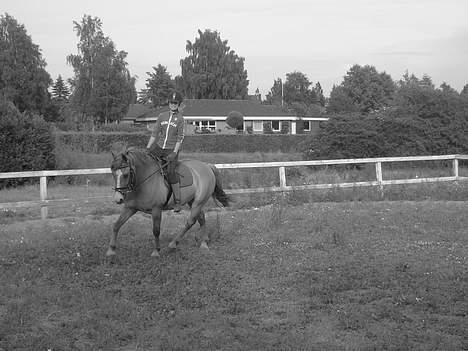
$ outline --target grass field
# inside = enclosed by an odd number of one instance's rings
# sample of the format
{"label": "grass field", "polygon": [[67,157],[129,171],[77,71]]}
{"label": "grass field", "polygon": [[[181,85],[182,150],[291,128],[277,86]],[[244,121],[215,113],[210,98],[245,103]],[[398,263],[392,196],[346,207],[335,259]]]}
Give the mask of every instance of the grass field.
{"label": "grass field", "polygon": [[[111,227],[116,216],[100,214],[53,219],[16,221],[0,224],[0,350],[426,350],[468,350],[467,322],[468,312],[468,221],[466,201],[401,201],[314,203],[293,206],[278,200],[275,205],[246,210],[210,211],[206,220],[213,239],[210,252],[202,254],[196,244],[197,229],[192,229],[174,253],[164,250],[160,259],[150,258],[152,248],[151,223],[147,216],[138,215],[121,229],[117,259],[109,262],[104,256]],[[181,228],[184,215],[167,214],[163,221],[162,245],[166,247],[172,235]]]}

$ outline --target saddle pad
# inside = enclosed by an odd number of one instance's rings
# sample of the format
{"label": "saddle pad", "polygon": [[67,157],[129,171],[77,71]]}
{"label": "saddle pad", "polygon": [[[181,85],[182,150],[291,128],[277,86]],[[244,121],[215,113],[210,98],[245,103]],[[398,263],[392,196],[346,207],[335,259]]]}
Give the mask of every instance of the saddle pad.
{"label": "saddle pad", "polygon": [[176,172],[179,177],[179,181],[180,187],[184,187],[192,185],[193,183],[192,173],[188,167],[182,163],[179,163],[176,168]]}

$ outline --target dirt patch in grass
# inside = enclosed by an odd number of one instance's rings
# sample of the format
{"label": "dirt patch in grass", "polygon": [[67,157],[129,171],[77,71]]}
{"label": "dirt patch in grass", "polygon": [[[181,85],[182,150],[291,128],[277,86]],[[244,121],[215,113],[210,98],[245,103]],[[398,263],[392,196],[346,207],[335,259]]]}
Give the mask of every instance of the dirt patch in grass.
{"label": "dirt patch in grass", "polygon": [[[210,253],[201,253],[196,244],[197,229],[192,229],[174,253],[164,249],[160,259],[150,258],[152,247],[151,222],[147,215],[137,215],[124,226],[119,237],[118,257],[111,261],[104,256],[115,214],[17,222],[0,225],[0,350],[302,350],[460,350],[468,348],[466,333],[468,277],[467,202],[377,202],[317,203],[289,207],[279,201],[275,205],[249,210],[208,212],[207,224],[213,238]],[[182,227],[185,216],[168,214],[163,220],[162,245],[166,247],[172,236]]]}

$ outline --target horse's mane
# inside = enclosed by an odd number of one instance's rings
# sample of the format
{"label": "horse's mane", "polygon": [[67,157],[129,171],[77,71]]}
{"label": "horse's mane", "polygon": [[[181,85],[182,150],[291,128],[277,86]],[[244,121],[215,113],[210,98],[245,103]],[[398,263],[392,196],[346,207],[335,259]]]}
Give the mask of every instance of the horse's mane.
{"label": "horse's mane", "polygon": [[139,148],[135,147],[130,147],[123,152],[127,154],[127,155],[133,165],[135,165],[136,161],[140,161],[141,163],[146,164],[144,163],[155,162],[154,161],[149,154],[146,149]]}

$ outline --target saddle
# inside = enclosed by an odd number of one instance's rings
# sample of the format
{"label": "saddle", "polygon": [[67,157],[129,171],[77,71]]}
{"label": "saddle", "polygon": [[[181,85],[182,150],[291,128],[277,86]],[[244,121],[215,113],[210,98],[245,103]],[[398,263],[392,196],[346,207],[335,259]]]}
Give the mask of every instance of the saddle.
{"label": "saddle", "polygon": [[[193,179],[192,174],[190,170],[186,165],[179,161],[176,166],[176,173],[178,177],[180,188],[189,186],[193,184]],[[160,158],[157,158],[157,162],[159,162],[161,169],[161,171],[167,184],[169,185],[167,170],[168,165],[166,161]]]}

